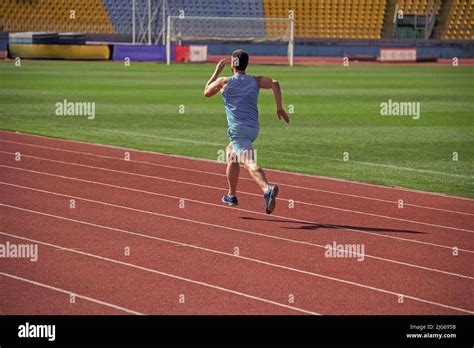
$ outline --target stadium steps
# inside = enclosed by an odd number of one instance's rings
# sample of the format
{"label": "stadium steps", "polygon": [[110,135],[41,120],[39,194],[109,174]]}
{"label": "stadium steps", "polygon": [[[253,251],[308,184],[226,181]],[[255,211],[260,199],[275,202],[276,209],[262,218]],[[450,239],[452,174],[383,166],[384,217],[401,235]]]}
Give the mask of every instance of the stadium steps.
{"label": "stadium steps", "polygon": [[452,6],[452,0],[443,0],[441,6],[437,20],[434,30],[433,38],[436,39],[441,39],[444,29],[446,25],[449,13]]}
{"label": "stadium steps", "polygon": [[[439,15],[441,8],[442,4],[442,0],[398,0],[397,5],[398,11],[402,11],[403,15],[407,17],[410,16],[423,17],[430,14],[434,6],[435,14],[435,21],[434,25],[436,26],[436,21]],[[403,26],[396,29],[398,38],[411,38],[424,39],[426,34],[423,26],[413,27]],[[434,32],[430,31],[429,35],[432,36]],[[429,30],[434,29],[430,27]]]}
{"label": "stadium steps", "polygon": [[394,37],[394,22],[393,22],[397,5],[397,0],[388,0],[387,2],[385,14],[383,27],[382,30],[382,38],[386,39],[390,39]]}

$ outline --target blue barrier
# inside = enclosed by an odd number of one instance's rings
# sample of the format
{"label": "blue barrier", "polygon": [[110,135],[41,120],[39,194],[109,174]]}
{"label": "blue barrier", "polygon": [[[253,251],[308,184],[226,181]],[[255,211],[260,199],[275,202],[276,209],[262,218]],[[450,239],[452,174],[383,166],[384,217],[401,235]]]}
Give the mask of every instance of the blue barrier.
{"label": "blue barrier", "polygon": [[8,38],[0,38],[0,51],[7,51],[8,42]]}
{"label": "blue barrier", "polygon": [[[123,60],[128,57],[131,61],[166,61],[166,47],[162,45],[123,45],[121,44],[113,46],[113,51],[112,60]],[[174,51],[172,48],[171,53],[171,59],[174,60]]]}
{"label": "blue barrier", "polygon": [[8,34],[3,32],[0,32],[0,59],[4,59],[7,58],[8,54],[8,45],[9,41]]}
{"label": "blue barrier", "polygon": [[[358,42],[354,41],[345,41],[343,42],[331,41],[317,43],[301,44],[295,44],[294,51],[295,56],[339,57],[357,55],[380,56],[380,48],[397,48],[416,47],[418,56],[430,56],[440,58],[450,58],[454,57],[463,58],[474,58],[474,45],[472,41],[468,42],[454,42],[432,41],[416,42],[411,40],[399,41],[391,41],[375,40],[364,42]],[[284,43],[249,43],[229,42],[225,43],[205,42],[193,43],[195,42],[183,42],[183,44],[193,44],[208,45],[208,55],[228,55],[234,50],[238,48],[245,49],[250,55],[287,56],[288,45]]]}

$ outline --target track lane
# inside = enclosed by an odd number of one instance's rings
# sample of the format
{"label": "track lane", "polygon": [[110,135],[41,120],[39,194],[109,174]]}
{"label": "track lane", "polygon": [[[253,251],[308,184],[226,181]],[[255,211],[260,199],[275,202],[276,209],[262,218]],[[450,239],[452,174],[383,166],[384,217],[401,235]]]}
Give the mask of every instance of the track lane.
{"label": "track lane", "polygon": [[[147,192],[142,192],[136,196],[141,198],[135,199],[133,200],[141,200],[139,201],[145,200],[145,204],[143,204],[147,207],[146,210],[150,206],[154,208],[153,203],[150,203],[154,201],[159,197],[159,201],[158,205],[160,213],[162,211],[162,207],[164,209],[170,208],[169,209],[176,211],[176,207],[171,203],[176,203],[177,197],[185,197],[183,196],[179,194],[181,191],[175,192],[177,191],[171,191],[172,194],[170,194],[171,197],[158,196],[156,195],[159,191],[160,195],[162,193],[161,189],[165,189],[165,190],[169,189],[173,190],[177,189],[175,185],[179,183],[175,181],[174,187],[170,185],[164,185],[160,185],[158,192],[154,192],[156,186],[156,180],[154,179],[149,181],[150,185],[149,186],[153,187],[153,192],[152,192],[148,190],[142,190]],[[280,218],[284,221],[275,221],[274,217],[266,220],[271,220],[269,221],[265,221],[264,219],[260,219],[264,221],[261,221],[253,220],[253,218],[247,219],[250,217],[245,214],[250,214],[251,216],[255,215],[250,211],[252,210],[239,209],[241,210],[233,209],[229,209],[223,208],[216,206],[212,205],[213,204],[209,202],[205,202],[205,207],[207,211],[211,206],[212,208],[210,209],[216,209],[222,213],[225,209],[225,214],[229,213],[233,214],[237,211],[237,215],[243,215],[244,213],[244,216],[240,216],[240,218],[245,218],[240,220],[247,220],[250,222],[249,225],[250,226],[257,224],[262,225],[262,222],[267,222],[263,225],[266,225],[266,223],[273,223],[275,222],[285,224],[297,223],[301,223],[303,221],[294,221],[298,219],[290,217],[291,218],[287,219]],[[306,225],[306,227],[304,223],[302,224],[304,225],[299,227],[304,230],[308,230],[312,231],[316,229],[319,233],[319,231],[323,231],[326,233],[325,229],[329,230],[335,230],[332,228],[328,228],[327,224],[317,224],[317,226],[314,226],[314,224]],[[170,164],[172,165],[164,164],[168,167],[161,167],[167,169],[163,171],[163,172],[166,178],[176,178],[176,174],[175,171],[183,172],[187,172],[180,169],[172,168],[175,164]],[[461,252],[462,257],[461,258],[457,257],[455,259],[449,258],[451,259],[444,259],[443,262],[439,262],[441,263],[447,263],[451,265],[452,261],[456,259],[455,263],[459,266],[461,270],[464,270],[469,269],[469,265],[466,269],[466,267],[465,263],[461,262],[456,262],[466,257],[465,253]],[[167,158],[171,156],[155,155],[153,154],[142,152],[132,152],[132,158],[137,158],[136,155],[145,155],[154,161],[158,158]],[[203,181],[201,180],[206,180],[206,181],[210,180],[207,178],[212,177],[214,182],[217,180],[214,180],[220,176],[212,175],[208,174],[210,173],[199,173],[197,178],[198,182],[198,183]],[[256,207],[258,205],[256,197],[249,195],[249,200],[248,198],[249,205],[251,209]],[[202,192],[203,195],[209,194],[209,188],[204,187],[200,188],[200,186],[197,190],[193,188],[192,193],[195,194],[199,192],[200,193]],[[186,200],[186,204],[188,208],[189,208],[189,204],[191,203],[191,205],[197,205],[194,208],[194,211],[201,209],[202,211],[202,203],[192,202]],[[96,176],[88,176],[91,174],[81,170],[78,171],[81,172],[82,178],[87,179],[85,178],[89,179],[98,180]],[[309,190],[306,190],[299,188],[294,187],[293,189],[297,191],[299,195],[302,192],[306,192],[305,194],[309,191],[311,192],[311,195],[306,199],[312,199],[314,193]],[[104,155],[106,156],[110,156],[110,153],[111,149],[116,150],[120,153],[124,154],[123,153],[123,149],[119,149],[106,147],[106,151],[104,151]],[[139,178],[144,180],[131,180],[128,177],[128,181],[135,185],[136,184],[141,186],[142,182],[147,180],[149,179],[141,178]],[[341,197],[345,197],[340,203],[340,205],[344,206],[344,204],[348,204],[347,199],[345,199],[349,197],[349,204],[351,199],[355,198],[347,195],[341,195]],[[458,199],[453,197],[441,197],[444,198],[449,198],[450,202],[469,202],[469,200]],[[143,169],[141,166],[139,170],[144,170],[149,171],[150,164],[144,163],[140,163],[139,166],[143,165]],[[177,159],[180,161],[185,160],[189,165],[190,160],[188,159],[176,157],[172,157],[171,159],[173,160]],[[197,161],[191,161],[193,165],[193,169],[194,167],[194,162],[196,162],[198,166],[204,163],[208,164],[212,162]],[[103,148],[101,147],[96,145],[92,145],[79,143],[75,143],[76,145],[79,144],[80,146],[84,146],[86,145],[92,147]],[[234,221],[236,216],[232,215],[230,219],[227,219],[219,220],[219,223],[225,222],[223,221],[226,220]],[[376,234],[374,235],[364,234],[363,238],[376,238]],[[126,164],[132,166],[130,167],[134,170],[137,168],[136,163],[132,163],[130,162]],[[203,215],[206,219],[212,216],[214,214],[208,214],[208,211],[207,213],[203,213],[200,215]],[[109,159],[106,161],[112,161],[116,163],[121,163],[122,165],[124,161],[120,161],[113,159]],[[100,195],[100,192],[104,193],[106,196],[106,188],[105,190],[103,186],[100,190],[103,190],[95,193]],[[384,204],[386,206],[387,202],[380,202],[376,201],[378,202],[377,204],[381,203],[381,207],[377,206],[376,208],[379,209],[383,207]],[[290,257],[291,258],[295,253],[293,252],[291,253],[286,253],[286,258]],[[120,182],[126,182],[127,180],[125,178],[119,177],[118,180]],[[41,181],[41,185],[42,184],[48,185],[46,186],[53,185],[50,183],[46,183],[45,181]],[[408,230],[406,231],[393,231],[391,232],[400,233],[404,233],[408,232]],[[193,210],[193,209],[185,209],[182,211],[186,211],[186,214]],[[26,178],[26,182],[31,183],[32,178]],[[469,215],[466,215],[464,216],[463,216],[463,223],[467,221],[464,217],[467,216],[469,219]],[[183,218],[192,218],[192,215],[187,216],[187,215],[182,215],[186,217]],[[244,242],[248,242],[248,234],[247,237],[243,239]],[[280,246],[280,243],[275,243],[277,242],[273,241],[274,245],[276,245]],[[447,214],[452,215],[452,213],[446,212],[441,213],[443,214]],[[260,246],[257,242],[255,250]],[[0,144],[2,151],[3,149],[3,145],[5,143]],[[85,190],[89,193],[88,194],[94,190]],[[407,191],[416,194],[420,194],[417,192]],[[247,182],[243,185],[251,184],[251,182]],[[124,196],[120,196],[120,200],[124,199]],[[332,193],[325,193],[329,195],[335,195]],[[353,236],[348,238],[348,240],[352,240]],[[222,165],[218,164],[217,165],[222,169]],[[66,186],[73,186],[75,185],[66,184]],[[113,199],[115,199],[115,195],[113,195],[109,197],[109,198],[113,196]],[[2,134],[2,139],[3,137],[3,133],[5,132],[0,132],[0,134]],[[143,198],[143,195],[147,196],[148,198]],[[297,243],[298,247],[302,247],[300,246],[302,245]],[[149,194],[154,193],[156,194],[152,196]],[[289,229],[293,229],[287,226],[286,228]],[[78,187],[74,189],[79,191]],[[461,226],[465,226],[463,225],[457,225],[457,227]],[[379,244],[381,243],[374,243],[374,245]],[[209,168],[205,170],[209,172]],[[58,178],[54,179],[54,180],[58,181]],[[97,184],[93,184],[93,186],[97,186]],[[461,205],[457,204],[457,208]],[[264,242],[268,242],[267,238]],[[252,250],[249,246],[248,250]],[[66,163],[69,160],[65,159]],[[190,171],[188,171],[187,170],[188,176]],[[155,182],[152,185],[151,181]],[[137,194],[137,191],[132,194]],[[63,142],[68,144],[70,143],[68,142]],[[153,169],[157,169],[155,167],[154,165]],[[168,184],[171,182],[173,181],[168,181]],[[249,186],[249,190],[251,190],[250,185]],[[124,188],[130,186],[123,186]],[[190,198],[186,197],[188,199],[192,199],[192,197]],[[280,254],[285,255],[284,252]],[[442,275],[444,276],[448,276],[449,278],[449,275]],[[87,158],[88,161],[91,158]],[[4,169],[2,167],[2,173]],[[106,184],[106,181],[102,182]],[[59,185],[57,186],[61,187],[63,186]],[[113,192],[116,192],[115,188]],[[359,198],[355,200],[359,201]],[[140,202],[141,205],[144,202]],[[200,208],[196,208],[199,206],[201,206]],[[296,210],[294,210],[290,212],[294,212]],[[226,226],[230,228],[232,226]],[[335,232],[340,232],[340,230],[339,230]],[[253,239],[253,237],[257,238],[258,237],[252,236]],[[392,243],[395,240],[391,240]],[[429,247],[425,245],[424,245],[424,247]],[[420,269],[416,271],[420,272]],[[345,225],[344,225],[342,226],[349,227]],[[276,173],[279,174],[283,174],[281,173]],[[366,185],[361,185],[364,186],[368,186]],[[130,194],[130,191],[127,192]],[[79,156],[83,156],[85,155],[81,155]],[[81,161],[83,160],[85,159],[81,159]],[[22,173],[22,177],[24,173]],[[135,189],[139,189],[138,187]],[[189,189],[185,191],[189,191]],[[460,231],[458,232],[462,232],[464,231]],[[470,303],[467,305],[471,305]],[[7,159],[10,160],[11,158]],[[118,175],[121,176],[122,174]],[[202,191],[198,191],[201,190],[202,188]],[[470,227],[469,223],[468,226]],[[314,177],[311,178],[314,179]],[[254,199],[254,201],[251,200]],[[313,206],[310,207],[313,208]],[[265,233],[267,233],[266,230]],[[162,163],[164,162],[159,162]],[[22,180],[24,179],[19,179]],[[68,179],[63,179],[66,180]],[[432,195],[427,195],[430,196]],[[240,226],[240,221],[239,224]],[[325,226],[322,225],[327,225]],[[434,227],[437,228],[439,227]],[[414,231],[409,231],[412,232]],[[341,265],[340,263],[339,266]]]}
{"label": "track lane", "polygon": [[[466,211],[470,213],[474,213],[474,200],[472,199],[406,189],[367,184],[332,178],[269,170],[272,174],[274,181],[307,188],[313,188],[376,198],[384,198],[397,202],[399,198],[410,203],[435,207],[452,210]],[[106,156],[115,156],[122,159],[125,152],[129,152],[133,160],[149,162],[219,173],[222,172],[223,165],[217,162],[144,151],[106,145],[100,145],[77,141],[65,140],[14,132],[0,131],[0,139],[26,143],[30,144],[60,148],[82,152],[88,152]],[[223,150],[227,144],[223,144]]]}
{"label": "track lane", "polygon": [[0,315],[7,315],[11,314],[20,315],[124,315],[137,314],[130,311],[119,310],[103,304],[95,303],[93,298],[91,302],[91,300],[84,298],[79,294],[74,294],[74,303],[71,302],[71,292],[64,289],[52,288],[48,284],[33,282],[28,279],[19,277],[14,274],[0,274],[2,285],[0,288]]}
{"label": "track lane", "polygon": [[[466,264],[471,262],[473,255],[460,248],[457,256],[453,256],[453,250],[449,247],[442,247],[416,243],[408,243],[404,240],[389,244],[381,242],[379,235],[368,238],[366,234],[344,234],[333,228],[326,228],[322,226],[318,227],[317,233],[310,231],[297,232],[292,229],[295,222],[302,223],[298,220],[293,220],[269,217],[265,214],[258,215],[251,211],[239,210],[218,205],[206,205],[192,201],[184,201],[185,209],[180,209],[176,213],[176,207],[180,205],[179,197],[165,197],[146,191],[119,186],[111,186],[107,184],[99,184],[89,181],[78,181],[56,176],[46,176],[36,173],[29,173],[19,176],[2,177],[1,185],[29,189],[30,191],[41,190],[48,192],[66,195],[66,197],[74,196],[106,203],[116,203],[125,207],[142,210],[151,214],[160,214],[168,219],[163,223],[168,224],[182,220],[189,220],[199,225],[214,225],[226,230],[264,236],[270,239],[286,239],[293,243],[305,244],[321,248],[335,241],[342,244],[363,244],[366,248],[365,255],[382,258],[388,261],[401,262],[469,275],[473,276]],[[255,228],[255,218],[269,222]],[[112,190],[113,194],[105,195],[100,190]],[[196,211],[200,212],[198,218],[194,215]],[[14,175],[16,171],[12,170],[10,174]],[[219,219],[220,223],[216,223],[215,219]],[[7,169],[3,174],[9,174]],[[140,198],[129,199],[133,196]],[[239,227],[233,227],[238,223]]]}
{"label": "track lane", "polygon": [[[128,238],[125,244],[119,239],[102,239],[100,245],[94,240],[85,237],[83,230],[73,230],[77,239],[73,245],[70,238],[69,243],[59,244],[59,240],[63,241],[73,236],[59,224],[53,227],[42,225],[34,230],[30,227],[17,225],[17,231],[0,231],[0,240],[18,243],[39,243],[39,257],[36,267],[32,267],[22,260],[8,259],[1,264],[0,271],[12,274],[60,288],[68,287],[72,292],[114,303],[147,314],[224,314],[228,313],[241,314],[305,314],[301,312],[237,294],[167,276],[154,267],[147,269],[135,264],[135,256],[126,257],[123,252],[123,245],[134,246]],[[94,253],[84,249],[83,245],[93,246]],[[184,303],[180,303],[180,294],[185,294]],[[29,308],[35,308],[36,303],[30,303]],[[54,236],[50,231],[57,231]],[[140,249],[134,250],[139,255]]]}
{"label": "track lane", "polygon": [[[82,207],[69,210],[67,197],[61,197],[47,198],[48,204],[47,214],[64,216],[63,214],[77,220],[96,223],[107,226],[112,226],[130,231],[131,228],[139,228],[143,234],[149,234],[151,228],[154,235],[162,236],[166,232],[172,237],[168,240],[181,241],[182,236],[194,230],[192,241],[188,239],[187,243],[201,247],[210,247],[231,255],[237,245],[241,251],[242,255],[256,255],[254,258],[268,261],[268,255],[274,255],[278,254],[277,260],[288,266],[288,259],[292,255],[303,255],[296,262],[292,260],[291,265],[315,272],[313,264],[317,265],[323,275],[337,276],[348,280],[348,276],[340,277],[341,269],[351,269],[351,275],[364,284],[390,286],[392,291],[394,286],[401,290],[400,293],[407,293],[413,296],[414,291],[420,297],[448,301],[451,305],[467,299],[459,295],[473,283],[472,279],[455,279],[450,276],[417,271],[404,272],[403,267],[388,265],[367,259],[359,264],[355,259],[326,259],[322,250],[316,254],[305,252],[306,247],[296,244],[282,243],[254,240],[247,241],[248,237],[239,236],[240,240],[228,240],[228,235],[217,234],[213,226],[205,227],[206,239],[196,233],[203,227],[190,226],[181,221],[173,224],[162,224],[158,216],[143,216],[142,212],[127,211],[123,212],[114,207],[104,206],[95,203],[79,201],[76,203]],[[44,194],[27,192],[29,199],[28,208],[44,212],[45,208],[40,209],[45,199]],[[0,190],[10,203],[18,205],[25,201],[25,196],[21,196],[21,191],[17,188],[9,193],[8,190]],[[234,274],[239,274],[245,265],[224,263],[224,268],[216,271],[225,277],[228,271]],[[10,219],[6,221],[6,225],[12,228],[21,220],[25,220],[24,211],[19,212],[9,212]],[[292,283],[298,277],[298,284],[304,284],[304,277],[300,280],[300,275],[293,271],[290,275],[283,272],[285,282]],[[174,249],[170,252],[173,257],[177,254],[183,253],[178,259],[186,259],[193,253],[182,248]],[[271,278],[270,271],[258,268],[252,272],[258,281],[262,273]],[[334,287],[340,284],[325,284],[322,291],[329,291],[329,297],[336,291]],[[201,276],[206,261],[191,274],[193,278]],[[30,225],[38,225],[46,216],[35,216],[36,220],[27,222]],[[259,285],[264,290],[266,285],[276,289],[279,283],[271,285],[267,283]],[[303,291],[322,287],[306,284]],[[379,277],[385,273],[393,274],[390,280]],[[204,250],[205,255],[204,259],[215,256]],[[56,222],[51,221],[46,225],[61,224],[63,220]],[[238,279],[250,280],[242,274]],[[97,236],[92,239],[96,242],[101,239]],[[464,305],[472,306],[469,299]],[[235,260],[227,255],[223,259]],[[437,291],[427,294],[434,287]],[[155,224],[163,227],[154,229]],[[233,280],[229,283],[234,285],[237,281]],[[151,251],[142,253],[149,256]],[[15,199],[10,199],[14,191]],[[14,218],[19,213],[20,217]],[[181,266],[178,271],[183,271]],[[271,260],[276,256],[270,256]],[[147,243],[146,239],[141,242]],[[211,240],[212,244],[206,240]]]}
{"label": "track lane", "polygon": [[[339,211],[343,210],[365,215],[375,214],[390,220],[402,220],[411,221],[415,224],[424,224],[428,226],[436,225],[471,230],[474,223],[474,206],[469,215],[460,215],[451,211],[445,211],[426,209],[421,209],[408,205],[410,201],[400,198],[389,204],[385,201],[375,200],[368,201],[363,199],[346,195],[336,195],[325,192],[316,192],[292,187],[283,187],[279,202],[286,205],[290,199],[294,201],[296,209],[308,210],[320,208]],[[174,180],[191,184],[215,187],[215,189],[225,190],[227,186],[225,175],[225,166],[221,166],[217,173],[222,175],[215,175],[204,172],[195,172],[185,171],[171,166],[163,167],[123,160],[123,158],[98,157],[84,154],[72,153],[50,150],[53,148],[40,148],[8,143],[3,143],[1,154],[12,157],[17,152],[29,156],[90,166],[159,177],[165,180]],[[243,169],[242,174],[244,174],[239,183],[239,196],[247,197],[247,193],[261,195],[253,181],[244,179],[246,176]],[[399,208],[398,200],[402,200],[403,208]]]}
{"label": "track lane", "polygon": [[[344,234],[352,235],[356,234],[361,235],[394,240],[405,240],[412,242],[430,243],[443,245],[450,251],[454,247],[466,250],[474,250],[474,239],[469,232],[424,226],[414,226],[409,223],[398,221],[393,221],[388,225],[386,219],[370,216],[363,216],[346,212],[334,211],[329,211],[322,209],[292,209],[284,205],[280,205],[272,216],[270,221],[281,220],[287,224],[286,229],[292,232],[318,231],[325,230],[325,235],[332,234],[334,238],[341,235],[340,231],[344,231]],[[5,166],[31,170],[90,180],[103,182],[125,187],[129,186],[147,191],[151,191],[181,199],[201,201],[208,205],[212,204],[218,209],[226,209],[219,203],[222,194],[226,191],[222,189],[210,191],[206,188],[193,186],[191,191],[189,185],[181,185],[134,174],[129,174],[116,171],[98,170],[94,168],[64,165],[60,166],[32,158],[23,158],[22,162],[17,162],[12,158],[5,158],[0,155],[0,164],[4,165],[2,172],[9,173],[9,170],[15,170]],[[253,220],[247,221],[240,220],[238,224],[248,225],[257,224],[260,220],[264,222],[270,218],[262,213],[263,201],[260,196],[250,196],[246,201],[246,205],[241,204],[235,211],[251,211],[266,218],[257,217]],[[14,176],[18,176],[18,172]]]}

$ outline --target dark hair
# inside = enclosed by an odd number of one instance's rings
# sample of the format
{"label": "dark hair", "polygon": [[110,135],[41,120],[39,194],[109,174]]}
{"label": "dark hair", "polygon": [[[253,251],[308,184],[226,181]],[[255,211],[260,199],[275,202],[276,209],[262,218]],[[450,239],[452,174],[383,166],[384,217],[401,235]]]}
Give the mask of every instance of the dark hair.
{"label": "dark hair", "polygon": [[232,52],[233,61],[233,65],[237,67],[237,69],[241,71],[245,71],[248,65],[249,60],[249,56],[248,53],[240,49],[239,49]]}

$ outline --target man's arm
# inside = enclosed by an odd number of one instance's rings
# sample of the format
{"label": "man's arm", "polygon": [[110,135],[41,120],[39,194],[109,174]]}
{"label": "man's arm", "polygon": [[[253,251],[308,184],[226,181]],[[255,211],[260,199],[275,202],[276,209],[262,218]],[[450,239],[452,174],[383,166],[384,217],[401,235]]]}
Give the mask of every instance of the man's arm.
{"label": "man's arm", "polygon": [[289,123],[289,117],[283,108],[281,90],[278,81],[272,79],[268,77],[259,76],[256,77],[259,88],[266,89],[272,89],[276,101],[277,107],[277,115],[279,119],[283,119],[287,123]]}
{"label": "man's arm", "polygon": [[217,93],[223,88],[225,84],[227,79],[224,77],[218,78],[219,74],[221,73],[225,66],[225,61],[224,59],[220,61],[219,61],[212,76],[211,77],[208,81],[206,85],[204,90],[204,94],[206,97],[210,97],[215,95]]}

